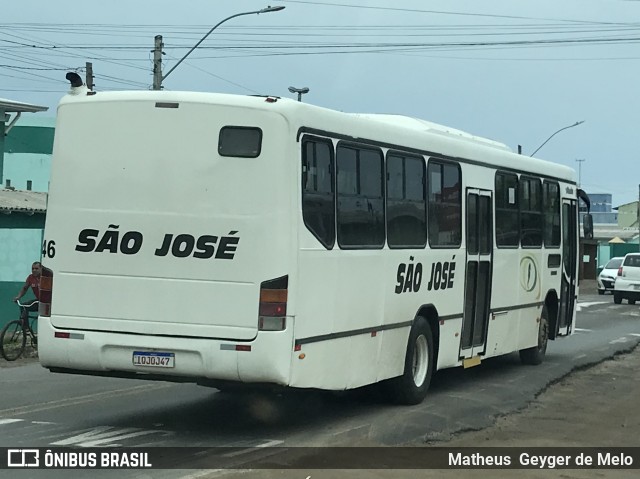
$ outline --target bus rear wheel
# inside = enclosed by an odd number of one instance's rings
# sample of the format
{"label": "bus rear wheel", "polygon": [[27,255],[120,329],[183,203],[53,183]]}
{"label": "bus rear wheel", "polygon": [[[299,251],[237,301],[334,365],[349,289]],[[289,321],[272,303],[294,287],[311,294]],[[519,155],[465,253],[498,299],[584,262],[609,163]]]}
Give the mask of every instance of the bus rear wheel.
{"label": "bus rear wheel", "polygon": [[402,376],[391,380],[388,385],[390,389],[391,397],[396,403],[410,405],[420,404],[425,397],[430,384],[433,373],[434,352],[433,335],[430,327],[426,319],[419,316],[415,320],[410,333],[405,359],[404,372]]}
{"label": "bus rear wheel", "polygon": [[543,362],[548,343],[549,333],[549,322],[546,304],[543,308],[540,319],[538,337],[538,344],[533,347],[525,349],[519,351],[521,362],[530,365],[538,365]]}

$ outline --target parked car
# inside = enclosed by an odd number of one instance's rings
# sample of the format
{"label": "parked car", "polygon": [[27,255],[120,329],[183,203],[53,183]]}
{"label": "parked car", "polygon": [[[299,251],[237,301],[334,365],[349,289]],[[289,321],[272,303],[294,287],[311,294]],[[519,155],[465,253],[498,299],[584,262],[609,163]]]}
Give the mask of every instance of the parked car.
{"label": "parked car", "polygon": [[607,291],[613,292],[615,280],[617,276],[618,270],[622,263],[625,257],[614,257],[609,260],[597,277],[598,293],[602,295]]}
{"label": "parked car", "polygon": [[636,300],[640,300],[640,253],[628,253],[624,258],[621,266],[619,267],[615,282],[613,295],[615,304],[620,304],[623,299],[627,299],[629,304],[635,304]]}

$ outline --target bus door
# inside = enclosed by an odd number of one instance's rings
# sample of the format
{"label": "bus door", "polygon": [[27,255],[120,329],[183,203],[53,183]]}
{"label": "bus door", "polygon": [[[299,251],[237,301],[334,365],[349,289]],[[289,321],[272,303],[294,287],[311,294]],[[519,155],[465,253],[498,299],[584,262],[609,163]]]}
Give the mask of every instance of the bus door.
{"label": "bus door", "polygon": [[562,206],[562,272],[561,289],[559,311],[556,333],[561,335],[570,333],[575,305],[577,270],[577,201],[564,199]]}
{"label": "bus door", "polygon": [[461,338],[461,357],[468,358],[473,357],[485,352],[485,347],[489,315],[492,272],[493,205],[491,192],[487,190],[467,189],[466,226],[466,244],[467,248],[466,263],[465,294],[464,300],[463,323]]}

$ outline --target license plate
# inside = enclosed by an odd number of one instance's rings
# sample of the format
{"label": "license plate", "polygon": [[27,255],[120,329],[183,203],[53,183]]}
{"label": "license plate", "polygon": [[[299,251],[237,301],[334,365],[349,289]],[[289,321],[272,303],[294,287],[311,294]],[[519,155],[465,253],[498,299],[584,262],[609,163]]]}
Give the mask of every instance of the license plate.
{"label": "license plate", "polygon": [[133,351],[133,365],[136,366],[154,367],[167,368],[174,368],[175,354],[167,352],[151,352]]}

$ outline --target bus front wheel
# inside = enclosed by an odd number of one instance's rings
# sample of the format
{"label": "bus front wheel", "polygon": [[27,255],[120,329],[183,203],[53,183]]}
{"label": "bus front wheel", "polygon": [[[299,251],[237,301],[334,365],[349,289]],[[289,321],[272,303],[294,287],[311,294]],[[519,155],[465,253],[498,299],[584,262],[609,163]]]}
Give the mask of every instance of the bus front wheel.
{"label": "bus front wheel", "polygon": [[538,365],[543,362],[547,347],[549,335],[549,322],[546,304],[543,308],[540,319],[538,335],[538,344],[533,347],[525,349],[519,351],[521,362],[525,364],[534,365]]}
{"label": "bus front wheel", "polygon": [[400,404],[412,405],[419,404],[425,398],[433,372],[434,353],[433,336],[431,329],[426,319],[420,316],[415,320],[410,333],[405,359],[404,371],[403,375],[390,381],[391,394],[394,401]]}

